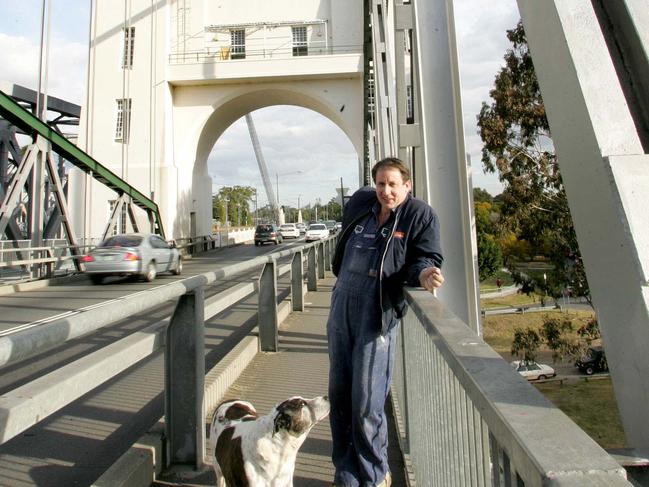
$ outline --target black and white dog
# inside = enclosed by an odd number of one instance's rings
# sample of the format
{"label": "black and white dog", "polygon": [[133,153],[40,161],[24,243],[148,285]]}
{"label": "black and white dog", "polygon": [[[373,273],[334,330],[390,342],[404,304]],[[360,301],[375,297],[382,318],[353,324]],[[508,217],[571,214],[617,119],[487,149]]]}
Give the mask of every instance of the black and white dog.
{"label": "black and white dog", "polygon": [[209,440],[214,452],[214,468],[217,479],[217,486],[237,487],[241,486],[256,487],[292,487],[295,463],[297,452],[313,426],[329,414],[330,404],[326,395],[308,399],[297,396],[288,399],[276,405],[269,414],[259,417],[253,405],[247,401],[235,400],[225,402],[218,406],[213,414]]}

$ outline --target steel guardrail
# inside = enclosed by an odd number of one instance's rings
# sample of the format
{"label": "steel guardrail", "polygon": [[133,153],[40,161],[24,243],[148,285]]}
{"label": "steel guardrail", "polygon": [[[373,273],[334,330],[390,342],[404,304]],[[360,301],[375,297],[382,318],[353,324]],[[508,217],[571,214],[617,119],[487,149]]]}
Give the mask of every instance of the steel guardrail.
{"label": "steel guardrail", "polygon": [[580,428],[523,378],[495,351],[430,293],[421,290],[407,289],[406,294],[411,309],[403,320],[398,341],[393,387],[393,401],[401,417],[400,438],[402,449],[410,457],[418,486],[449,485],[489,486],[498,485],[539,486],[629,486],[624,469]]}

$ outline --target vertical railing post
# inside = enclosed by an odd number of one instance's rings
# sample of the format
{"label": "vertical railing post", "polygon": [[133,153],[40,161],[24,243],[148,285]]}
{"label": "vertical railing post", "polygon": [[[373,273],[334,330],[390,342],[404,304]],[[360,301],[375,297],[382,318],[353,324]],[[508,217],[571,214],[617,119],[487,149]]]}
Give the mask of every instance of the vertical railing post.
{"label": "vertical railing post", "polygon": [[316,249],[316,245],[310,247],[308,251],[307,264],[307,291],[318,291],[317,280],[317,272]]}
{"label": "vertical railing post", "polygon": [[198,469],[202,467],[205,448],[205,439],[203,399],[205,368],[204,361],[204,288],[198,288],[180,297],[168,326],[165,353],[165,419],[167,443],[167,466],[174,464],[192,464]]}
{"label": "vertical railing post", "polygon": [[331,271],[331,240],[328,240],[324,242],[324,269],[327,271]]}
{"label": "vertical railing post", "polygon": [[278,350],[278,329],[277,306],[277,294],[276,261],[270,256],[268,261],[264,266],[259,281],[258,318],[258,327],[259,331],[260,347],[262,351],[275,352]]}
{"label": "vertical railing post", "polygon": [[317,274],[319,279],[324,279],[325,275],[324,251],[325,242],[319,241],[317,245],[317,258],[318,262],[317,269]]}
{"label": "vertical railing post", "polygon": [[292,311],[304,311],[304,298],[303,261],[303,252],[300,250],[293,255],[291,266],[291,293]]}

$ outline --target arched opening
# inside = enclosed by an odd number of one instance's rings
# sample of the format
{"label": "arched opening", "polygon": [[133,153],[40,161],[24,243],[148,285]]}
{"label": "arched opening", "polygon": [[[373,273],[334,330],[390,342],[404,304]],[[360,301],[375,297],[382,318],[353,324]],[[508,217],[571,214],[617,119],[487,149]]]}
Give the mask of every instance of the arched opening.
{"label": "arched opening", "polygon": [[278,105],[257,110],[251,113],[265,163],[267,178],[265,183],[254,151],[248,125],[243,117],[232,124],[216,142],[207,160],[208,172],[212,180],[212,194],[216,196],[218,212],[214,215],[219,224],[225,224],[219,216],[225,214],[221,196],[228,192],[223,189],[238,186],[254,188],[254,197],[250,202],[249,212],[242,216],[241,208],[229,208],[230,226],[272,219],[272,203],[277,202],[282,209],[286,222],[316,219],[316,212],[318,218],[333,219],[339,216],[340,194],[353,192],[360,185],[358,154],[346,134],[332,121],[316,112],[302,107]]}
{"label": "arched opening", "polygon": [[[306,85],[300,90],[246,87],[235,90],[212,104],[213,111],[204,122],[197,140],[191,183],[192,204],[190,216],[190,233],[197,235],[212,233],[212,193],[225,185],[245,185],[257,188],[257,207],[269,204],[268,198],[244,118],[245,114],[254,112],[253,117],[259,117],[257,130],[261,141],[262,152],[266,160],[270,182],[280,194],[280,204],[296,211],[301,207],[326,204],[338,195],[336,188],[340,188],[342,177],[343,186],[351,191],[358,187],[360,179],[359,174],[363,143],[362,134],[362,112],[355,107],[335,106],[336,92],[344,93],[346,84],[335,85]],[[248,150],[239,152],[240,160],[228,159],[223,149],[229,146]],[[231,132],[222,137],[231,126]],[[297,184],[303,191],[292,186]],[[290,179],[283,181],[292,172]]]}

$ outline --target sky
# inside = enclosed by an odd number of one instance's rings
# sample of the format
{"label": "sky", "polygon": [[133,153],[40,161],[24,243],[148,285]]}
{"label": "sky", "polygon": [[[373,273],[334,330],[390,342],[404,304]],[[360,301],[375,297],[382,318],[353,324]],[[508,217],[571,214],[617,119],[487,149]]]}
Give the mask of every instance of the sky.
{"label": "sky", "polygon": [[[317,198],[324,204],[334,197],[342,177],[344,186],[352,191],[358,187],[358,159],[352,144],[338,127],[321,115],[300,107],[276,106],[257,110],[252,114],[274,191],[278,191],[281,204],[296,207],[315,203]],[[484,175],[480,161],[482,144],[477,132],[476,117],[483,101],[488,102],[495,75],[503,64],[503,57],[509,45],[504,32],[514,27],[519,17],[515,0],[454,0],[454,6],[462,91],[463,119],[467,154],[471,157],[473,186],[485,189],[495,196],[503,190],[496,175]],[[50,66],[48,80],[48,94],[80,104],[83,100],[88,49],[89,0],[51,0]],[[41,10],[42,0],[0,0],[0,82],[10,82],[36,89],[37,84]],[[214,146],[208,163],[215,193],[221,186],[244,185],[256,186],[260,191],[259,203],[262,207],[268,200],[264,197],[263,185],[245,121],[241,119],[227,129]]]}

